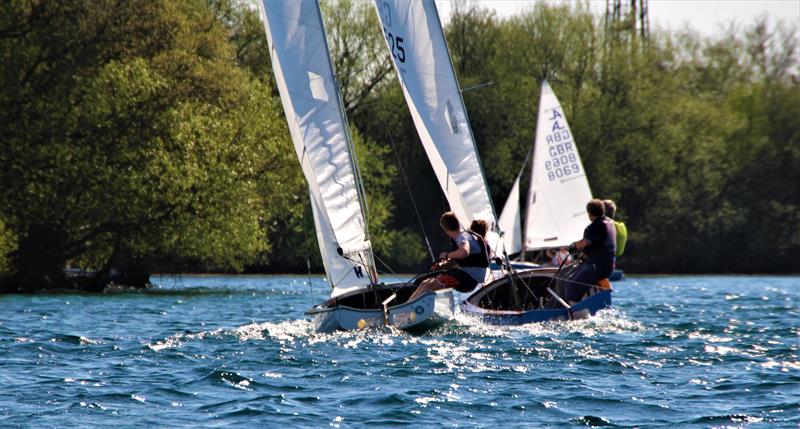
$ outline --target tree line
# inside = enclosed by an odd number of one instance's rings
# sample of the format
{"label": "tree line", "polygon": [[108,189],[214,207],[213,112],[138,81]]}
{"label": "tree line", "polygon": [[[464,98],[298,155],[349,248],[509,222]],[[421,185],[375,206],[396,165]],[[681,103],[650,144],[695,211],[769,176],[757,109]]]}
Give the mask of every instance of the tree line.
{"label": "tree line", "polygon": [[[101,290],[110,282],[142,286],[155,271],[302,272],[321,269],[306,187],[292,147],[271,70],[264,30],[253,4],[232,0],[30,1],[9,1],[0,5],[0,265],[2,290],[34,290],[58,286]],[[653,32],[646,38],[631,32],[625,23],[610,23],[584,5],[536,4],[517,16],[503,19],[475,4],[459,3],[445,30],[461,88],[491,83],[463,94],[495,205],[499,211],[533,141],[540,82],[547,78],[563,104],[595,196],[615,199],[632,234],[623,266],[628,272],[792,272],[800,251],[800,100],[797,28],[760,19],[713,38],[690,33]],[[333,0],[322,3],[329,43],[364,178],[376,253],[387,270],[418,270],[426,264],[425,231],[436,249],[447,245],[436,223],[446,204],[419,141],[391,64],[370,2]],[[65,267],[91,270],[92,276],[68,276]]]}

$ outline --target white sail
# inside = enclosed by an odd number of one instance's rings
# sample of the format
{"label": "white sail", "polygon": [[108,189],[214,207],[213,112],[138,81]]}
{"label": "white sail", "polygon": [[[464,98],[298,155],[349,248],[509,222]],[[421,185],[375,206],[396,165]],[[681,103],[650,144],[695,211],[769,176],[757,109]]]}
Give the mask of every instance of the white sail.
{"label": "white sail", "polygon": [[518,176],[510,192],[499,218],[499,229],[503,231],[502,242],[497,244],[495,248],[498,254],[502,255],[503,249],[509,255],[520,252],[522,248],[520,201],[520,182],[521,176]]}
{"label": "white sail", "polygon": [[574,140],[559,102],[548,83],[544,81],[542,85],[539,109],[530,189],[528,198],[525,233],[525,249],[530,250],[566,246],[582,237],[583,231],[589,222],[585,206],[593,197]]}
{"label": "white sail", "polygon": [[268,39],[273,69],[293,142],[309,187],[319,243],[328,280],[334,288],[333,296],[377,282],[371,245],[368,237],[366,212],[357,167],[330,57],[319,6],[317,0],[302,0],[290,1],[264,0],[259,6]]}
{"label": "white sail", "polygon": [[451,208],[464,226],[469,226],[472,220],[481,219],[490,223],[493,228],[497,225],[496,218],[459,88],[450,58],[436,7],[433,0],[374,0],[391,56],[402,85],[404,94],[422,143]]}

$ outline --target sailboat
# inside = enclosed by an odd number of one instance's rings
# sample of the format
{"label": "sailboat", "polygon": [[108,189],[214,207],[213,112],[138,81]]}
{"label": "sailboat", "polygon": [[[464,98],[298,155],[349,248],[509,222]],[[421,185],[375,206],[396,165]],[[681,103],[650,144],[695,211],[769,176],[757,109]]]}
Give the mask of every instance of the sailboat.
{"label": "sailboat", "polygon": [[[520,226],[519,189],[522,172],[517,176],[500,218],[500,229],[510,232],[504,235],[502,244],[509,254],[521,252],[524,258],[525,251],[567,247],[582,237],[584,228],[590,223],[585,206],[592,198],[587,178],[571,132],[560,103],[547,81],[543,81],[541,91],[524,231]],[[571,306],[561,298],[564,287],[569,287],[570,269],[529,266],[519,262],[512,265],[513,273],[488,285],[470,296],[460,307],[463,312],[479,316],[492,323],[512,324],[573,318],[591,315],[611,305],[610,284],[595,286],[583,300]]]}
{"label": "sailboat", "polygon": [[331,60],[318,0],[301,0],[289,1],[265,0],[259,3],[259,10],[268,40],[273,69],[292,140],[308,186],[318,242],[328,281],[332,288],[331,298],[305,312],[313,318],[317,331],[362,329],[375,326],[392,326],[402,329],[419,329],[451,318],[454,306],[452,291],[446,290],[429,293],[408,301],[416,286],[412,283],[385,284],[380,282],[375,265],[368,227],[368,212],[358,165]]}

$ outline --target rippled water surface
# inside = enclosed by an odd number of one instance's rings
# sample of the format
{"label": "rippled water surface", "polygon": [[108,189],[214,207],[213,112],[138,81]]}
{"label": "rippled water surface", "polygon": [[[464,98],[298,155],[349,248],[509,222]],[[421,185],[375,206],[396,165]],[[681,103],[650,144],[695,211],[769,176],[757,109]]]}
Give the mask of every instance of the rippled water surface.
{"label": "rippled water surface", "polygon": [[155,278],[157,290],[97,295],[55,294],[0,296],[0,427],[164,427],[381,426],[430,425],[462,427],[561,426],[799,427],[800,423],[800,277],[664,277],[632,278],[615,284],[614,308],[586,321],[494,328],[462,316],[434,331],[413,335],[387,329],[355,333],[315,334],[302,312],[327,294],[325,282],[317,276],[308,285],[306,277],[185,276]]}

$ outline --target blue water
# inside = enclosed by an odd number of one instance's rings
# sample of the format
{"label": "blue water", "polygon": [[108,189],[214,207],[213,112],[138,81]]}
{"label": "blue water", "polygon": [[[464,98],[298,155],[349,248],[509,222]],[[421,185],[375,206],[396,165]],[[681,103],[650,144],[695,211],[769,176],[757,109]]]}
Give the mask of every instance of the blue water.
{"label": "blue water", "polygon": [[327,294],[325,283],[317,276],[309,287],[305,277],[156,277],[157,289],[143,293],[0,295],[0,427],[341,427],[422,425],[455,427],[572,426],[649,427],[800,427],[800,277],[665,277],[633,278],[615,284],[614,308],[586,321],[514,327],[489,327],[463,316],[430,333],[415,335],[389,330],[315,335],[302,312]]}

